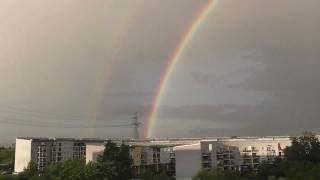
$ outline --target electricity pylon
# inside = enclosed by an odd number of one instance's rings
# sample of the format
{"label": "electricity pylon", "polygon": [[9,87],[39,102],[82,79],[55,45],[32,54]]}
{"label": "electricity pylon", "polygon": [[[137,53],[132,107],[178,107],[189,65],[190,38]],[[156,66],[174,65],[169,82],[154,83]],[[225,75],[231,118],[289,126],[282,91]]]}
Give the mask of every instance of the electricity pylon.
{"label": "electricity pylon", "polygon": [[139,139],[139,126],[140,126],[143,124],[139,122],[139,119],[138,112],[135,112],[134,115],[133,119],[134,121],[132,125],[133,125],[134,131],[134,137],[135,139]]}

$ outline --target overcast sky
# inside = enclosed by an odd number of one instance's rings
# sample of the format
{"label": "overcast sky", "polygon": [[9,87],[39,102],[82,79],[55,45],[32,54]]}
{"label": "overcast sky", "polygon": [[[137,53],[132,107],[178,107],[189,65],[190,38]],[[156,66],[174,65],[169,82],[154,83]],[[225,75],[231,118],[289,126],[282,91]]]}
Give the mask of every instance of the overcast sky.
{"label": "overcast sky", "polygon": [[[0,142],[13,141],[16,136],[67,137],[129,137],[133,134],[132,127],[102,127],[132,123],[133,112],[139,112],[141,122],[145,123],[152,99],[167,60],[199,10],[208,1],[204,0],[89,0],[32,0],[28,1],[14,0],[0,0]],[[219,0],[217,7],[213,10],[194,36],[189,44],[172,74],[162,100],[153,137],[209,137],[239,135],[285,135],[295,133],[306,129],[318,132],[320,125],[320,4],[319,0],[270,0],[266,1],[248,0]]]}

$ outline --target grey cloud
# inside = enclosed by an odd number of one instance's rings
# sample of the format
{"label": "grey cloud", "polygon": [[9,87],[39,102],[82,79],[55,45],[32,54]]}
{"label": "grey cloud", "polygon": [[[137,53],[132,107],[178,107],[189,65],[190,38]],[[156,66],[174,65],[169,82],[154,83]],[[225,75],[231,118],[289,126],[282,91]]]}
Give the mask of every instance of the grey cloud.
{"label": "grey cloud", "polygon": [[[60,122],[71,117],[86,124],[99,123],[109,124],[130,122],[132,113],[138,111],[141,115],[141,122],[145,122],[149,110],[163,72],[171,55],[200,8],[207,1],[179,0],[154,0],[137,2],[128,0],[117,1],[83,0],[74,1],[52,0],[47,1],[35,0],[30,1],[2,0],[0,4],[0,68],[1,74],[0,105],[0,115],[27,120],[36,118],[44,124],[53,121]],[[320,17],[318,0],[273,0],[267,1],[245,0],[241,1],[223,0],[218,3],[191,39],[175,67],[162,97],[158,117],[157,135],[168,135],[176,137],[208,135],[254,135],[285,134],[302,129],[318,129],[319,125],[319,72],[320,26],[318,22]],[[1,141],[11,141],[17,136],[53,136],[128,137],[132,135],[132,128],[78,129],[71,131],[50,127],[42,128],[0,124]],[[15,114],[8,114],[6,107],[14,107]],[[133,12],[131,23],[125,22],[127,16],[131,17]],[[99,95],[94,94],[96,88]]]}

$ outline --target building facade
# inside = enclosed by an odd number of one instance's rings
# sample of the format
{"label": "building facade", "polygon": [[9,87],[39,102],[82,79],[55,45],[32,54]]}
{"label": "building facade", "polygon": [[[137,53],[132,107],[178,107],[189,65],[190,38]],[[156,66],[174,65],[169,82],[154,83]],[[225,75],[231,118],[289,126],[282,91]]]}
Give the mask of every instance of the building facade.
{"label": "building facade", "polygon": [[[240,138],[236,137],[234,138],[221,138],[209,140],[193,139],[160,139],[156,140],[148,139],[143,140],[121,139],[112,139],[117,145],[125,144],[130,147],[130,156],[132,157],[134,174],[137,177],[143,173],[147,168],[152,168],[157,171],[166,170],[170,175],[174,176],[178,179],[191,179],[195,174],[201,170],[210,169],[247,171],[257,170],[258,165],[263,161],[273,162],[276,157],[283,157],[283,151],[286,147],[291,145],[291,141],[289,137],[244,137]],[[28,166],[29,162],[35,163],[39,170],[43,170],[47,165],[66,160],[74,160],[85,159],[86,163],[91,161],[95,162],[98,156],[104,152],[106,140],[100,139],[85,139],[51,138],[16,138],[15,173],[22,172]]]}
{"label": "building facade", "polygon": [[275,137],[253,138],[249,137],[247,138],[224,138],[213,140],[204,140],[200,142],[201,153],[202,159],[202,168],[205,169],[210,168],[234,170],[257,170],[258,165],[262,162],[267,161],[272,162],[277,157],[283,157],[283,150],[287,147],[291,145],[291,141],[289,137]]}
{"label": "building facade", "polygon": [[15,159],[15,163],[14,172],[17,173],[22,172],[28,165],[31,162],[35,163],[38,169],[38,170],[42,170],[50,164],[54,164],[61,161],[68,160],[77,160],[86,158],[86,141],[82,140],[78,140],[65,138],[52,138],[54,139],[46,138],[16,138]]}
{"label": "building facade", "polygon": [[[97,157],[103,153],[107,140],[101,139],[84,139],[62,138],[17,138],[16,143],[15,170],[14,168],[15,173],[22,172],[28,165],[31,162],[35,163],[38,169],[42,170],[50,164],[54,164],[60,162],[60,161],[85,159],[86,163],[96,161]],[[134,175],[138,176],[148,168],[153,168],[158,171],[164,169],[173,175],[175,174],[174,155],[173,147],[181,145],[190,144],[201,141],[198,139],[167,139],[155,140],[149,139],[143,140],[121,139],[112,139],[112,141],[119,145],[124,144],[128,145],[130,148],[130,154],[133,160]]]}
{"label": "building facade", "polygon": [[[143,173],[147,168],[152,168],[157,171],[166,170],[170,175],[175,176],[175,158],[174,147],[177,146],[196,143],[196,142],[200,143],[200,139],[166,139],[150,140],[111,140],[119,145],[123,143],[130,147],[130,155],[133,161],[134,175],[137,177]],[[86,162],[95,161],[97,157],[103,153],[105,143],[86,143]]]}
{"label": "building facade", "polygon": [[283,150],[287,147],[291,145],[291,141],[289,137],[247,137],[245,138],[222,138],[210,140],[201,140],[200,143],[190,146],[181,146],[175,148],[176,176],[177,180],[181,179],[191,179],[200,170],[212,169],[225,170],[250,171],[255,171],[261,162],[273,162],[276,157],[282,157],[284,154]]}

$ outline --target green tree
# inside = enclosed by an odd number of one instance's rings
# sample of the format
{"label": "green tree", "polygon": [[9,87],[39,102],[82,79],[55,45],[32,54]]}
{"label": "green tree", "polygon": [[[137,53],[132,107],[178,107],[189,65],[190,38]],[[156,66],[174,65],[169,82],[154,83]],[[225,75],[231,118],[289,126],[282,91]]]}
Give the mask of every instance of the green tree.
{"label": "green tree", "polygon": [[292,138],[292,145],[289,147],[285,149],[285,158],[290,161],[297,161],[301,162],[306,161],[317,163],[319,163],[320,161],[320,144],[319,140],[314,133],[310,132],[303,132],[301,136]]}
{"label": "green tree", "polygon": [[152,180],[155,175],[154,171],[150,169],[148,169],[141,175],[140,180]]}
{"label": "green tree", "polygon": [[173,180],[174,178],[168,176],[166,172],[162,172],[154,176],[153,180]]}
{"label": "green tree", "polygon": [[98,158],[97,163],[93,163],[91,167],[89,172],[96,174],[97,179],[102,179],[113,180],[117,178],[118,174],[116,167],[114,162],[106,160],[101,159],[103,158]]}
{"label": "green tree", "polygon": [[193,176],[193,180],[242,180],[246,179],[245,177],[241,177],[241,174],[239,172],[227,170],[221,170],[223,171],[215,170],[202,170],[204,171],[200,171],[194,178]]}
{"label": "green tree", "polygon": [[24,171],[18,175],[17,179],[22,180],[31,180],[31,179],[33,180],[40,179],[39,176],[39,172],[37,168],[37,165],[35,163],[31,162],[28,165],[28,167],[24,169]]}
{"label": "green tree", "polygon": [[14,150],[15,149],[11,148],[0,147],[0,172],[7,173],[11,173],[13,171],[14,163]]}
{"label": "green tree", "polygon": [[218,179],[218,178],[217,174],[212,171],[207,170],[203,170],[203,171],[198,172],[196,176],[192,178],[194,179],[192,180],[214,180]]}
{"label": "green tree", "polygon": [[309,180],[307,179],[313,180],[320,179],[320,144],[319,140],[316,135],[311,132],[303,132],[301,136],[295,137],[292,138],[292,145],[285,149],[285,159],[277,159],[273,164],[267,163],[262,163],[259,167],[257,178],[259,180],[265,180],[269,177],[281,178],[285,178],[288,180]]}
{"label": "green tree", "polygon": [[117,171],[119,174],[118,178],[120,179],[118,180],[124,180],[131,179],[132,177],[132,164],[133,162],[130,155],[130,151],[129,146],[122,144],[120,147],[119,151],[119,155],[117,159]]}
{"label": "green tree", "polygon": [[109,179],[114,180],[128,180],[132,178],[132,160],[130,156],[129,146],[123,144],[119,147],[116,143],[114,143],[110,140],[108,140],[105,146],[105,151],[104,149],[103,155],[99,156],[97,162],[97,167],[102,174],[104,176]]}
{"label": "green tree", "polygon": [[260,180],[264,180],[269,179],[267,178],[271,176],[278,177],[285,177],[284,170],[286,167],[286,166],[283,160],[277,158],[273,163],[267,162],[262,162],[259,166],[258,175],[257,173],[257,178]]}
{"label": "green tree", "polygon": [[89,179],[88,173],[87,175],[86,173],[86,169],[87,167],[84,160],[77,160],[73,161],[69,160],[70,161],[64,161],[60,162],[55,165],[51,165],[46,168],[45,169],[42,174],[42,177],[46,178],[44,179],[57,180],[63,179],[78,180],[84,180]]}
{"label": "green tree", "polygon": [[152,169],[148,169],[141,175],[140,180],[173,180],[175,179],[167,175],[167,173],[163,171],[164,172],[157,173],[153,170]]}
{"label": "green tree", "polygon": [[100,158],[100,160],[105,161],[117,161],[119,156],[120,148],[117,146],[118,145],[110,140],[109,139],[105,145],[105,148],[103,154],[104,155],[99,156]]}

